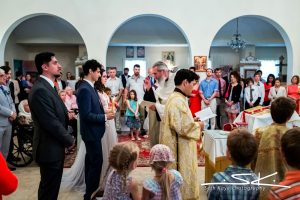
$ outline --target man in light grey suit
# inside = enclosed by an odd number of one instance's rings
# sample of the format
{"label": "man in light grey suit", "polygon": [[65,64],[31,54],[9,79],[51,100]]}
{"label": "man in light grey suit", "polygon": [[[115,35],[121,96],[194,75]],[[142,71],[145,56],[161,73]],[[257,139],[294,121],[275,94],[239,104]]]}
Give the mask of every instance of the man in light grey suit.
{"label": "man in light grey suit", "polygon": [[15,107],[13,101],[11,97],[9,88],[6,85],[6,77],[4,69],[0,69],[0,150],[6,159],[9,151],[10,139],[11,141],[12,126],[11,122],[16,119],[17,114],[16,113]]}

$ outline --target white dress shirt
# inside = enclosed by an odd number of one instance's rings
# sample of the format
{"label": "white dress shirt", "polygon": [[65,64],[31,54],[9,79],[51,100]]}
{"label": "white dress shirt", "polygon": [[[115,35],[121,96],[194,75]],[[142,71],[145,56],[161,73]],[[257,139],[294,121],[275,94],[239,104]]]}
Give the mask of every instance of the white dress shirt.
{"label": "white dress shirt", "polygon": [[119,94],[120,90],[123,90],[124,89],[121,81],[118,77],[113,78],[115,79],[109,78],[107,81],[106,86],[111,89],[111,93],[112,95],[110,96],[117,96]]}
{"label": "white dress shirt", "polygon": [[258,82],[254,82],[254,85],[258,87],[258,97],[261,97],[260,102],[260,103],[258,104],[263,105],[265,95],[265,91],[264,84],[260,81]]}
{"label": "white dress shirt", "polygon": [[245,99],[247,103],[255,103],[259,96],[259,94],[258,87],[254,85],[253,84],[251,88],[252,90],[252,95],[253,99],[254,100],[250,101],[250,86],[248,86],[244,89],[245,95]]}

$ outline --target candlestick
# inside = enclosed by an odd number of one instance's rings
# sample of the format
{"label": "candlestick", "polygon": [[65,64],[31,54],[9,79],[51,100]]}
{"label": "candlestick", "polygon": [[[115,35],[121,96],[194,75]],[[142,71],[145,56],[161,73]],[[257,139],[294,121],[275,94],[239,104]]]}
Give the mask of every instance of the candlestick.
{"label": "candlestick", "polygon": [[115,97],[113,97],[112,100],[112,110],[114,114],[115,112]]}

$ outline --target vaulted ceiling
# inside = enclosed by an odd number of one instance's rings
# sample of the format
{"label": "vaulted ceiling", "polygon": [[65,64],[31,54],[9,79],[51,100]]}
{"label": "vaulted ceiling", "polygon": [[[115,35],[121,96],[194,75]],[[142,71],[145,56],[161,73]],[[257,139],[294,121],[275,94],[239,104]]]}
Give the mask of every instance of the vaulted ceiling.
{"label": "vaulted ceiling", "polygon": [[[122,25],[115,33],[112,37],[109,46],[120,46],[139,45],[148,46],[163,45],[187,46],[188,42],[180,30],[172,23],[162,18],[153,16],[141,16],[127,22]],[[60,18],[53,16],[38,16],[27,20],[20,24],[12,33],[15,42],[21,44],[59,44],[63,45],[78,44],[85,44],[80,34],[71,24]],[[254,17],[239,17],[239,32],[247,43],[258,46],[285,46],[282,38],[280,34],[272,25],[265,21]],[[236,19],[233,19],[220,28],[213,41],[211,46],[227,46],[227,42],[232,38],[232,36],[236,31]]]}

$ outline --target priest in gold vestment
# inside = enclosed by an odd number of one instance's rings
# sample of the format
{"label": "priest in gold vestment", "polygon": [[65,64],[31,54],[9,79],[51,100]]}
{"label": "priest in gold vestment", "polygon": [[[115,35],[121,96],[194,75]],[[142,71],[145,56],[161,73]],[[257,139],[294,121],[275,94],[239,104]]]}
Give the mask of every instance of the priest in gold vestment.
{"label": "priest in gold vestment", "polygon": [[176,162],[170,167],[178,170],[182,175],[184,183],[181,189],[183,200],[195,199],[199,199],[199,192],[200,187],[197,168],[198,168],[197,153],[197,142],[200,138],[201,132],[201,125],[203,128],[203,122],[195,122],[188,105],[187,96],[192,95],[193,86],[198,82],[198,75],[193,72],[186,69],[182,69],[177,72],[174,80],[176,87],[173,93],[169,97],[165,106],[164,112],[164,116],[161,123],[159,142],[170,147],[175,156]]}

